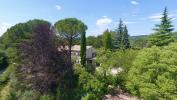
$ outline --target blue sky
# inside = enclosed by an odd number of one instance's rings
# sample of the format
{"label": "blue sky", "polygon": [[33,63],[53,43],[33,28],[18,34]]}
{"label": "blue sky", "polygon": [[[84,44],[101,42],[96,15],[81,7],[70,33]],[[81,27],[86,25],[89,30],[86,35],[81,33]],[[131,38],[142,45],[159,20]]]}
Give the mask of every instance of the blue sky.
{"label": "blue sky", "polygon": [[25,22],[31,19],[37,18],[38,19],[43,19],[49,21],[54,24],[58,20],[70,17],[75,17],[81,20],[88,26],[87,35],[93,35],[95,36],[101,34],[107,28],[114,30],[118,25],[118,22],[120,18],[121,18],[128,27],[130,36],[149,34],[153,32],[152,27],[153,29],[154,25],[159,23],[159,19],[164,8],[166,6],[168,7],[169,15],[169,17],[173,18],[172,20],[175,27],[177,30],[177,0],[1,0],[0,3],[0,35],[5,32],[7,28],[20,22]]}

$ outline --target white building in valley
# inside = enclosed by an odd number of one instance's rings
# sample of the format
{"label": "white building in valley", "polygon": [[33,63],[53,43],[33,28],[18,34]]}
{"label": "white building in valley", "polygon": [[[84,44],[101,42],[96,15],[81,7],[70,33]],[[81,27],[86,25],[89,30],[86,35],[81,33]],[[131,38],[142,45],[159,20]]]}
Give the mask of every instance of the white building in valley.
{"label": "white building in valley", "polygon": [[[86,46],[86,62],[90,64],[92,64],[92,63],[96,56],[96,50],[91,46]],[[74,47],[73,45],[71,49],[72,51],[71,52],[72,60],[77,63],[80,63],[81,62],[80,53],[81,49],[80,51],[80,45],[74,45]]]}

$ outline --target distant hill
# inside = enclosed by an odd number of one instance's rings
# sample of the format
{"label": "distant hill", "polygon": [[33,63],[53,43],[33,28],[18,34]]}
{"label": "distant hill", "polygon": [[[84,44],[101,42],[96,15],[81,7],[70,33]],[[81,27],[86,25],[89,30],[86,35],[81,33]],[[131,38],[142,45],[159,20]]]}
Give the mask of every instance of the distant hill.
{"label": "distant hill", "polygon": [[145,39],[149,36],[147,35],[141,35],[137,36],[130,36],[130,43],[133,44],[134,44],[135,41],[142,39]]}
{"label": "distant hill", "polygon": [[[139,35],[137,36],[130,36],[130,40],[137,40],[142,38],[146,38],[150,35]],[[173,32],[173,35],[176,36],[177,36],[177,32]]]}
{"label": "distant hill", "polygon": [[139,35],[137,36],[130,36],[131,41],[132,40],[135,40],[148,37],[148,35]]}

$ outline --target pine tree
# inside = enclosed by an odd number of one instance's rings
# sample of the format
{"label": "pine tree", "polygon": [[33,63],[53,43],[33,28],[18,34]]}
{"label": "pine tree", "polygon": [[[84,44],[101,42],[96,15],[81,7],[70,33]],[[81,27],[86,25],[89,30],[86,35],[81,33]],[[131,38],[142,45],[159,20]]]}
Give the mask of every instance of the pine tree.
{"label": "pine tree", "polygon": [[168,18],[168,12],[166,6],[162,15],[164,16],[162,16],[160,25],[156,25],[156,28],[154,30],[156,31],[155,34],[150,35],[148,39],[148,46],[150,47],[154,45],[157,46],[165,46],[169,44],[170,43],[175,41],[175,38],[171,35],[173,34],[171,34],[174,29],[173,30],[173,25],[171,24],[172,22],[171,23],[171,18]]}
{"label": "pine tree", "polygon": [[103,40],[105,49],[111,49],[112,47],[112,39],[111,34],[108,29],[103,33]]}
{"label": "pine tree", "polygon": [[81,55],[80,53],[81,61],[81,65],[85,67],[86,65],[86,38],[85,34],[87,33],[83,32],[81,35]]}
{"label": "pine tree", "polygon": [[123,27],[123,23],[121,19],[120,20],[119,25],[117,31],[116,29],[116,34],[114,40],[114,49],[120,49],[121,47],[122,41]]}
{"label": "pine tree", "polygon": [[171,33],[174,29],[173,30],[173,25],[171,24],[172,22],[171,23],[171,18],[168,18],[168,14],[167,7],[165,7],[164,11],[161,18],[161,22],[160,25],[155,25],[156,27],[154,30],[158,33],[162,34]]}
{"label": "pine tree", "polygon": [[125,27],[123,29],[122,42],[122,47],[123,49],[127,49],[130,48],[130,45],[128,31],[126,24]]}

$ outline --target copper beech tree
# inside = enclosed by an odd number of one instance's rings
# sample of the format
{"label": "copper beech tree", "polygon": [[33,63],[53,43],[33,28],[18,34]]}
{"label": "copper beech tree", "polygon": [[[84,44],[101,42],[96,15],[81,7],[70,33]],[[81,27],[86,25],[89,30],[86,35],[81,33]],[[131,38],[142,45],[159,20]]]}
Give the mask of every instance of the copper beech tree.
{"label": "copper beech tree", "polygon": [[32,89],[34,89],[43,93],[49,92],[50,91],[56,88],[59,84],[61,80],[61,76],[65,69],[65,64],[66,64],[63,58],[65,58],[62,56],[64,56],[62,52],[57,50],[58,45],[57,45],[55,40],[56,36],[53,31],[52,28],[51,24],[47,23],[43,24],[36,26],[33,30],[31,39],[25,42],[21,45],[22,56],[23,60],[21,65],[20,70],[22,74],[20,78],[26,86]]}

